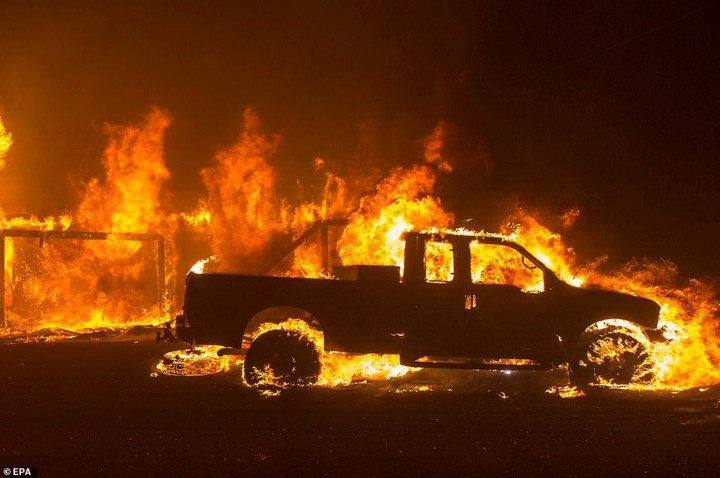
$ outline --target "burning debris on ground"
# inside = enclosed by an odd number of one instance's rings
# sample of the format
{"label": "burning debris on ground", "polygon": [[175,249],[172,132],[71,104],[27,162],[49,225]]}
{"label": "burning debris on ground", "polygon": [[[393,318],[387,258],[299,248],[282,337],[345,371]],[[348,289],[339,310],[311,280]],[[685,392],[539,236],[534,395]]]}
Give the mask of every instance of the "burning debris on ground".
{"label": "burning debris on ground", "polygon": [[229,356],[221,357],[217,352],[222,348],[219,346],[200,346],[183,350],[175,351],[166,353],[161,361],[157,363],[155,369],[164,375],[173,376],[204,376],[216,374],[224,371],[228,371],[233,364]]}

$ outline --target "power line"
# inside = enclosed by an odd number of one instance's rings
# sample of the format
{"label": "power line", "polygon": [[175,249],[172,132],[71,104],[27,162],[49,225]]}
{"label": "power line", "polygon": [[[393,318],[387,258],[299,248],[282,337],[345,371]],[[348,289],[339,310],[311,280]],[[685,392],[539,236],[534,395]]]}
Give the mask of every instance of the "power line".
{"label": "power line", "polygon": [[697,8],[691,11],[681,15],[669,21],[638,34],[608,46],[582,57],[562,64],[544,71],[534,74],[526,79],[537,78],[588,60],[601,55],[609,51],[620,47],[656,32],[683,21],[697,14],[716,6],[718,2],[714,2]]}

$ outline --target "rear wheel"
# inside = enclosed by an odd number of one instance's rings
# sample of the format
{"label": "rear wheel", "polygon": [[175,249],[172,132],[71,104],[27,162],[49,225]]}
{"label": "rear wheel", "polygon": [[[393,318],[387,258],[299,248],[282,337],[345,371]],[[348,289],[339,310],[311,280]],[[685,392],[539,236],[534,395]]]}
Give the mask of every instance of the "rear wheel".
{"label": "rear wheel", "polygon": [[244,360],[243,371],[245,381],[249,386],[270,388],[275,387],[280,388],[290,386],[310,385],[316,383],[320,372],[321,364],[318,350],[310,339],[298,332],[289,330],[276,329],[262,334],[251,343]]}
{"label": "rear wheel", "polygon": [[571,381],[576,385],[582,386],[589,385],[625,385],[633,383],[649,383],[652,379],[652,363],[646,347],[639,339],[621,331],[610,331],[597,335],[580,345],[578,352],[570,364]]}

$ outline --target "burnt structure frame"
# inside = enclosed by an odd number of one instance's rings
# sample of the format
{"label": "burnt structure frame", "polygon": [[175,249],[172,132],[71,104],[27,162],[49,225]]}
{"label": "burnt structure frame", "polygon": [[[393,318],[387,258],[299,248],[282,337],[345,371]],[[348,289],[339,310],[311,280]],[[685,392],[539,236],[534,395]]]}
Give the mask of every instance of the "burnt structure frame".
{"label": "burnt structure frame", "polygon": [[329,228],[334,227],[344,228],[349,224],[349,219],[327,219],[316,221],[309,226],[303,233],[264,266],[259,273],[262,275],[270,274],[273,269],[279,265],[298,248],[308,241],[315,233],[319,233],[320,237],[321,261],[321,266],[326,272],[330,271],[332,262],[331,249],[329,242]]}
{"label": "burnt structure frame", "polygon": [[42,247],[46,239],[98,240],[116,240],[146,242],[157,242],[157,300],[160,310],[165,310],[167,290],[166,284],[165,249],[165,239],[161,234],[153,233],[120,233],[77,231],[67,231],[20,229],[0,229],[0,283],[3,287],[0,291],[0,327],[7,328],[7,321],[5,303],[5,242],[6,238],[38,238],[40,247]]}

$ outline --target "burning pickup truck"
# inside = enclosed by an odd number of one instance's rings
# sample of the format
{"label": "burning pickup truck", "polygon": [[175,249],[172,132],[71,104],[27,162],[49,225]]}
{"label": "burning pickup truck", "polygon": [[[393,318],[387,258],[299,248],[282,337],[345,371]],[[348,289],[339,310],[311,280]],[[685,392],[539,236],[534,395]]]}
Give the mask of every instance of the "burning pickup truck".
{"label": "burning pickup truck", "polygon": [[333,268],[334,279],[315,279],[217,273],[188,273],[183,314],[177,320],[177,336],[188,342],[223,345],[245,354],[243,372],[246,383],[257,386],[269,375],[284,385],[313,384],[320,373],[319,349],[304,334],[288,329],[276,328],[259,334],[268,323],[280,324],[290,319],[305,321],[307,326],[322,333],[324,350],[358,354],[399,354],[401,364],[406,366],[498,370],[548,370],[567,362],[574,384],[622,384],[649,379],[652,368],[646,348],[652,338],[659,336],[657,328],[660,306],[651,300],[605,290],[574,287],[560,280],[557,275],[522,246],[501,236],[469,233],[406,232],[403,270],[395,266],[357,265]]}

